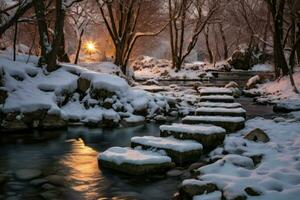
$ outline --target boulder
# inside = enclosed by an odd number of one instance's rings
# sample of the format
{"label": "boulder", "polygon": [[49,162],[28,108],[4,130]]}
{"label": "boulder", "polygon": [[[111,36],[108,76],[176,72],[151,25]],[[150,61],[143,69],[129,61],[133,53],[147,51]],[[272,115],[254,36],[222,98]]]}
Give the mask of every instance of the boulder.
{"label": "boulder", "polygon": [[195,179],[187,179],[186,181],[185,179],[179,187],[179,192],[182,199],[192,199],[193,197],[193,196],[210,193],[217,191],[219,191],[218,190],[217,186],[213,183],[211,182],[203,181]]}
{"label": "boulder", "polygon": [[228,61],[228,63],[236,69],[247,70],[249,70],[251,67],[250,63],[251,57],[251,53],[249,51],[243,50],[245,51],[239,50],[235,50],[237,51],[234,51],[231,57]]}
{"label": "boulder", "polygon": [[256,142],[261,142],[265,143],[270,141],[270,139],[266,133],[262,130],[258,128],[255,129],[251,131],[247,134],[244,137],[244,139],[250,140]]}
{"label": "boulder", "polygon": [[256,75],[252,77],[247,81],[246,85],[246,89],[251,89],[255,88],[257,84],[261,83],[262,80],[260,76],[258,75]]}
{"label": "boulder", "polygon": [[2,87],[0,89],[0,104],[4,104],[7,97],[8,97],[8,93],[6,89]]}
{"label": "boulder", "polygon": [[115,95],[115,92],[113,92],[100,88],[92,88],[91,90],[91,94],[90,94],[93,99],[99,100],[103,100],[107,98],[113,98],[111,97]]}
{"label": "boulder", "polygon": [[30,128],[36,128],[41,127],[42,123],[41,123],[45,116],[46,116],[48,109],[37,109],[37,110],[29,112],[24,112],[23,115],[22,121]]}
{"label": "boulder", "polygon": [[65,184],[65,180],[64,177],[57,175],[50,175],[45,178],[49,183],[50,183],[57,186],[63,186]]}
{"label": "boulder", "polygon": [[239,88],[239,86],[236,82],[232,81],[231,81],[223,87],[228,88]]}

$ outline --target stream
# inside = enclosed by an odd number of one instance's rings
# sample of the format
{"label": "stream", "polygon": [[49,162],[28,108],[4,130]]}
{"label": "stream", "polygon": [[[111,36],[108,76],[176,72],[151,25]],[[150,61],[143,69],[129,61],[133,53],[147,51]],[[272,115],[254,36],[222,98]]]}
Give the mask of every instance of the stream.
{"label": "stream", "polygon": [[[112,146],[130,146],[130,137],[137,136],[150,135],[159,136],[159,124],[150,123],[136,127],[107,129],[91,129],[84,127],[70,127],[66,130],[54,131],[47,131],[40,133],[23,133],[19,135],[12,134],[8,135],[0,135],[0,140],[1,144],[0,151],[0,173],[9,175],[9,179],[8,184],[0,186],[0,200],[2,195],[15,195],[11,197],[21,197],[18,199],[41,199],[40,194],[46,191],[41,188],[32,186],[31,184],[18,181],[14,176],[15,171],[22,169],[38,169],[43,173],[42,177],[55,174],[65,178],[66,182],[61,188],[57,188],[64,199],[146,199],[155,199],[157,200],[170,199],[175,192],[182,179],[181,177],[175,177],[155,176],[150,178],[144,177],[133,177],[110,171],[99,169],[97,161],[97,154]],[[269,118],[275,115],[272,110],[272,106],[255,105],[250,98],[242,97],[236,100],[241,103],[248,113],[248,118],[259,116]],[[11,187],[16,182],[23,186],[21,188]]]}

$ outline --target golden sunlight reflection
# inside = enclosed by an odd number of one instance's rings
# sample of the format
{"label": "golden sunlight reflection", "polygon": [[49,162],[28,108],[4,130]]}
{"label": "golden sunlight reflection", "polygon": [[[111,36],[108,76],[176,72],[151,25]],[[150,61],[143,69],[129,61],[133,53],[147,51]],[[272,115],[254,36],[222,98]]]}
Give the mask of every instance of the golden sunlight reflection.
{"label": "golden sunlight reflection", "polygon": [[96,185],[98,181],[100,172],[98,166],[97,159],[98,152],[91,148],[85,145],[83,140],[79,139],[80,140],[73,141],[69,143],[70,147],[70,150],[67,154],[63,156],[60,162],[65,169],[67,169],[65,172],[65,179],[70,183],[72,183],[71,188],[78,192],[83,192],[87,195],[86,198],[91,197],[95,197],[98,193]]}

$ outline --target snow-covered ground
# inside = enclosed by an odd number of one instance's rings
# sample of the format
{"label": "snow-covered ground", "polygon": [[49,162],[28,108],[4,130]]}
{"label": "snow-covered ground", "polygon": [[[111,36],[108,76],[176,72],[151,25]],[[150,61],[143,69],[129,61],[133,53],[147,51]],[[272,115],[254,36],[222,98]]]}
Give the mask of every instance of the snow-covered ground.
{"label": "snow-covered ground", "polygon": [[[249,199],[273,199],[271,200],[288,199],[295,200],[299,198],[300,192],[300,136],[299,132],[300,128],[300,124],[297,118],[283,119],[279,122],[274,122],[277,120],[269,120],[258,117],[247,121],[244,129],[235,134],[228,135],[224,142],[224,147],[220,147],[210,153],[210,159],[219,158],[219,160],[211,164],[205,166],[198,169],[200,173],[199,180],[215,183],[220,191],[221,189],[226,199],[233,199],[238,196],[245,196]],[[255,128],[261,128],[270,138],[270,142],[264,143],[249,141],[242,137]],[[250,188],[260,195],[258,196],[251,196],[245,192],[245,188]],[[262,156],[261,162],[257,164],[249,157]],[[200,196],[195,199],[201,199]]]}
{"label": "snow-covered ground", "polygon": [[[299,108],[300,110],[300,94],[295,93],[291,84],[289,76],[285,76],[280,79],[281,80],[270,81],[266,83],[257,85],[257,88],[254,88],[247,91],[254,94],[259,94],[262,96],[255,98],[259,102],[264,102],[273,103],[284,106],[284,107],[289,108]],[[296,67],[295,72],[293,75],[296,87],[297,87],[299,91],[300,85],[300,69]]]}
{"label": "snow-covered ground", "polygon": [[117,67],[110,63],[101,63],[105,70],[102,72],[95,72],[75,65],[67,64],[61,64],[61,68],[49,74],[45,74],[42,68],[36,67],[37,57],[31,57],[26,65],[27,56],[18,56],[16,63],[7,55],[0,54],[0,70],[3,75],[4,88],[8,93],[5,103],[1,105],[1,110],[5,113],[14,112],[19,113],[18,119],[22,121],[23,113],[36,111],[42,109],[46,109],[49,114],[56,114],[67,120],[78,121],[85,123],[97,123],[103,120],[110,120],[116,123],[122,119],[129,118],[126,122],[139,121],[145,117],[150,118],[154,117],[162,112],[175,111],[170,109],[168,102],[172,100],[173,108],[179,110],[176,106],[177,102],[174,102],[171,98],[161,94],[153,94],[137,88],[131,88],[124,79],[107,73],[113,73],[117,71]]}

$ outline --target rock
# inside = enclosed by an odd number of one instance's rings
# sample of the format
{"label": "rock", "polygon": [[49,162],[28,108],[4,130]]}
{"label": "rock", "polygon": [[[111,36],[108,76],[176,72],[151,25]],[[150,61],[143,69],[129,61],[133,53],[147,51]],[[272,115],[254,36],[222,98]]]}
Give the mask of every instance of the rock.
{"label": "rock", "polygon": [[160,126],[160,136],[162,137],[166,137],[173,136],[174,138],[186,140],[194,140],[202,144],[204,148],[203,149],[204,151],[208,151],[223,143],[226,134],[226,130],[220,127],[218,127],[210,125],[205,125],[183,124],[173,124],[171,125],[164,125]]}
{"label": "rock", "polygon": [[6,89],[1,87],[0,90],[0,104],[4,104],[7,97],[8,97],[8,93]]}
{"label": "rock", "polygon": [[186,181],[185,179],[179,187],[179,192],[182,199],[192,199],[193,196],[198,195],[204,194],[206,193],[210,193],[218,190],[217,186],[213,183],[205,181],[202,181],[194,179],[187,179]]}
{"label": "rock", "polygon": [[12,182],[9,182],[5,185],[7,186],[12,190],[21,190],[25,187],[24,183],[15,181],[10,181]]}
{"label": "rock", "polygon": [[85,93],[90,86],[91,82],[90,84],[90,80],[82,78],[81,76],[77,81],[77,91],[81,94],[85,94]]}
{"label": "rock", "polygon": [[188,171],[192,171],[196,170],[201,167],[205,166],[205,164],[200,162],[198,163],[194,163],[189,166]]}
{"label": "rock", "polygon": [[49,175],[51,176],[47,176],[45,179],[50,183],[57,186],[63,186],[65,184],[65,180],[64,177],[57,175]]}
{"label": "rock", "polygon": [[150,151],[146,151],[138,149],[131,149],[119,147],[113,147],[99,154],[98,159],[98,163],[100,168],[112,169],[113,170],[132,175],[151,175],[151,178],[155,174],[160,174],[164,173],[174,167],[175,167],[175,163],[172,162],[170,157],[164,156],[158,153]]}
{"label": "rock", "polygon": [[41,176],[42,172],[40,170],[34,169],[22,169],[15,172],[15,174],[17,179],[27,181],[27,180],[31,180],[40,176]]}
{"label": "rock", "polygon": [[187,179],[192,178],[192,174],[188,171],[186,171],[180,176],[182,180],[183,180]]}
{"label": "rock", "polygon": [[42,185],[42,188],[46,190],[51,190],[57,188],[53,185],[48,183],[46,183]]}
{"label": "rock", "polygon": [[232,81],[229,82],[229,83],[225,85],[225,88],[239,88],[239,86],[236,82]]}
{"label": "rock", "polygon": [[252,159],[255,166],[259,164],[259,162],[260,164],[263,157],[263,155],[261,154],[257,154],[259,155],[253,155],[249,157]]}
{"label": "rock", "polygon": [[256,142],[261,142],[265,143],[270,141],[270,139],[266,133],[262,130],[258,128],[257,128],[253,130],[244,136],[244,139],[250,140]]}
{"label": "rock", "polygon": [[23,113],[23,116],[22,121],[30,128],[37,128],[41,126],[41,122],[44,118],[47,113],[48,109],[37,109],[37,110],[29,112]]}
{"label": "rock", "polygon": [[162,115],[158,115],[154,117],[154,120],[157,122],[162,123],[167,121],[167,117]]}
{"label": "rock", "polygon": [[235,50],[237,51],[234,51],[231,57],[228,61],[228,63],[236,69],[249,70],[251,67],[250,63],[251,57],[251,52],[244,50],[245,51],[239,50]]}
{"label": "rock", "polygon": [[42,121],[42,122],[41,126],[46,129],[49,129],[62,128],[67,126],[67,122],[63,119],[62,118],[59,114],[46,114],[46,115]]}
{"label": "rock", "polygon": [[259,196],[263,193],[259,190],[257,189],[255,189],[252,187],[248,187],[243,190],[250,196]]}
{"label": "rock", "polygon": [[256,85],[260,83],[261,83],[262,80],[260,76],[258,75],[256,75],[252,77],[247,81],[246,85],[246,89],[250,89],[255,88]]}
{"label": "rock", "polygon": [[100,88],[92,88],[91,90],[91,94],[90,94],[93,99],[99,100],[103,100],[107,98],[112,98],[115,94],[115,92],[113,92]]}
{"label": "rock", "polygon": [[300,111],[300,104],[299,100],[295,99],[291,99],[289,100],[285,100],[278,103],[274,105],[273,110],[274,112],[278,112],[287,113],[295,111]]}
{"label": "rock", "polygon": [[175,176],[179,176],[184,173],[183,172],[182,170],[172,169],[174,170],[171,170],[167,172],[167,176],[173,177]]}
{"label": "rock", "polygon": [[6,175],[2,174],[0,174],[0,185],[4,184],[7,180],[8,178]]}
{"label": "rock", "polygon": [[46,200],[50,200],[57,199],[59,195],[59,192],[57,191],[45,191],[47,192],[40,193],[40,195],[42,198]]}
{"label": "rock", "polygon": [[281,117],[276,117],[272,119],[274,120],[273,121],[277,123],[281,122],[285,122],[287,120],[285,118]]}
{"label": "rock", "polygon": [[259,90],[243,90],[243,94],[244,96],[254,98],[252,97],[257,97],[261,96],[261,94]]}
{"label": "rock", "polygon": [[30,181],[30,184],[34,186],[38,186],[48,182],[48,180],[44,178],[37,178],[39,179],[34,179]]}

